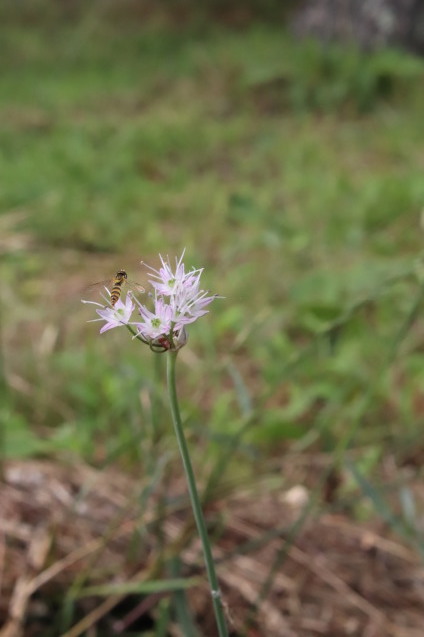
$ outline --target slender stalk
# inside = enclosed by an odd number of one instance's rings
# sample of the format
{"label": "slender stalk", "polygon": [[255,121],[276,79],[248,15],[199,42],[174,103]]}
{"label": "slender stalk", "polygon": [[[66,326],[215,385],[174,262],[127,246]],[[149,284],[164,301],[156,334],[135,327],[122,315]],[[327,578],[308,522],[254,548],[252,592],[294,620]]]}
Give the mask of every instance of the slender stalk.
{"label": "slender stalk", "polygon": [[211,589],[211,593],[213,605],[218,631],[219,637],[228,637],[227,623],[225,619],[219,586],[214,564],[210,542],[208,536],[205,522],[198,493],[194,474],[186,441],[181,420],[176,389],[175,372],[177,354],[176,350],[167,352],[167,375],[168,389],[173,422],[176,435],[185,471],[194,516],[202,545],[207,573]]}

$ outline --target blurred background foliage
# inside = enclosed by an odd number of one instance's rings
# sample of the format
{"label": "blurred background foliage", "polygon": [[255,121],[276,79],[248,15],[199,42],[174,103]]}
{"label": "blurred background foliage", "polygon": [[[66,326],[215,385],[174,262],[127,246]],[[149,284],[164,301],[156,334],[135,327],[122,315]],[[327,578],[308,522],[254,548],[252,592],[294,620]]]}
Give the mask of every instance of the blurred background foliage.
{"label": "blurred background foliage", "polygon": [[[179,468],[163,387],[163,362],[118,329],[99,338],[97,324],[86,324],[94,313],[79,304],[84,288],[123,267],[141,284],[147,278],[139,262],[158,264],[157,254],[179,255],[185,247],[187,266],[205,267],[204,286],[226,298],[215,302],[208,316],[190,329],[190,342],[181,353],[179,382],[185,422],[197,469],[205,481],[225,467],[223,476],[234,489],[274,470],[289,454],[327,454],[339,472],[350,471],[334,505],[363,517],[363,497],[374,503],[368,514],[382,514],[374,480],[379,466],[390,457],[394,467],[419,465],[424,394],[421,252],[424,234],[420,219],[424,198],[424,61],[396,49],[364,53],[347,44],[330,46],[294,39],[286,29],[287,2],[206,2],[201,10],[188,2],[22,2],[3,2],[0,8],[0,100],[1,434],[3,458],[42,456],[70,463],[79,458],[100,468],[113,464],[134,474],[155,472],[158,461]],[[407,541],[420,542],[409,508]],[[393,493],[399,480],[393,471]]]}

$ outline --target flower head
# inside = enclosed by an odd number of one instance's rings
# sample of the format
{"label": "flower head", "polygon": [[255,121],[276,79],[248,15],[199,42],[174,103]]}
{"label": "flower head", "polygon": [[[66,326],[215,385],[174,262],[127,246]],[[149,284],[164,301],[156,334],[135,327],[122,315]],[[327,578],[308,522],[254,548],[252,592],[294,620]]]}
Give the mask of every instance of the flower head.
{"label": "flower head", "polygon": [[[192,323],[209,311],[205,309],[215,298],[221,298],[214,295],[208,296],[208,292],[200,289],[200,279],[203,269],[193,269],[187,272],[183,263],[184,251],[180,258],[175,260],[175,266],[171,265],[169,257],[165,259],[160,255],[161,267],[157,269],[147,266],[152,277],[149,281],[154,291],[147,296],[153,299],[153,307],[148,307],[129,294],[124,305],[120,299],[113,308],[101,306],[97,311],[100,318],[94,320],[103,320],[107,322],[101,329],[101,333],[121,325],[128,325],[137,338],[150,345],[152,349],[160,351],[171,349],[176,350],[183,346],[187,341],[186,325]],[[141,319],[130,323],[131,317],[136,305]]]}

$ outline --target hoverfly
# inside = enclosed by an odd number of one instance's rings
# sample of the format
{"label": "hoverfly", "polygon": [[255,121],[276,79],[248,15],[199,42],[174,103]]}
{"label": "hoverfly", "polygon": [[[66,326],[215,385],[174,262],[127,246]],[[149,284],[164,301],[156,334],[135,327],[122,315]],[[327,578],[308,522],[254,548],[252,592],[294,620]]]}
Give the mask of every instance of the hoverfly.
{"label": "hoverfly", "polygon": [[89,286],[86,290],[91,295],[94,293],[102,291],[105,289],[110,293],[110,304],[113,308],[121,297],[123,289],[127,289],[136,295],[144,293],[144,287],[137,283],[128,279],[127,272],[122,269],[117,271],[113,278],[108,280],[98,282]]}

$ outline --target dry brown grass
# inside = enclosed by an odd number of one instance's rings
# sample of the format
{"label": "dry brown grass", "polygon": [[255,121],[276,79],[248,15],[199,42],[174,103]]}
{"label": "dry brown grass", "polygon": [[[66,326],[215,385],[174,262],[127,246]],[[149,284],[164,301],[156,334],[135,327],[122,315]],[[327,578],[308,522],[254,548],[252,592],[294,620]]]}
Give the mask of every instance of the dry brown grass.
{"label": "dry brown grass", "polygon": [[[224,601],[234,634],[252,637],[310,637],[314,636],[421,637],[424,618],[424,570],[415,552],[389,536],[382,523],[356,523],[341,515],[327,514],[311,518],[294,534],[289,531],[309,496],[306,488],[298,486],[288,491],[273,488],[254,495],[247,490],[209,503],[206,513],[212,529],[217,529],[218,518],[222,525],[215,552]],[[51,461],[19,461],[6,465],[0,493],[0,511],[1,637],[42,636],[55,606],[78,580],[79,587],[164,578],[163,556],[179,555],[184,565],[184,576],[202,574],[199,542],[193,538],[191,512],[185,503],[162,509],[159,494],[149,498],[147,506],[137,506],[143,484],[112,470],[99,472],[84,465],[66,467]],[[72,628],[60,634],[64,636],[119,634],[141,624],[143,617],[155,618],[157,604],[163,593],[134,597],[117,593],[104,596],[81,597],[77,602],[77,617]],[[205,636],[214,632],[206,581],[188,592],[190,604]],[[184,493],[184,484],[176,480],[170,488],[175,495]],[[172,634],[182,635],[175,625]]]}

